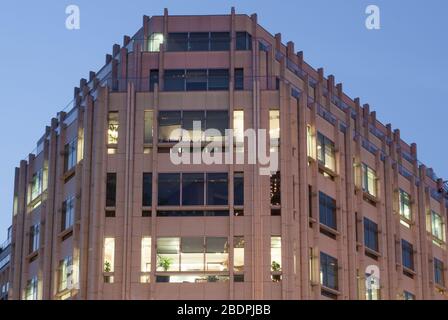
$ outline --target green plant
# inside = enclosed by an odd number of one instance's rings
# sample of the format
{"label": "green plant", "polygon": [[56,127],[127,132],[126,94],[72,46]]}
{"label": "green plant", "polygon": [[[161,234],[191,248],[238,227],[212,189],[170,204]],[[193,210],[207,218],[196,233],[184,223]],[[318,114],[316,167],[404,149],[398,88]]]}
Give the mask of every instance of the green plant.
{"label": "green plant", "polygon": [[165,272],[168,271],[172,263],[172,259],[167,257],[159,256],[158,257],[158,262],[157,266],[163,269]]}
{"label": "green plant", "polygon": [[271,270],[274,272],[279,272],[281,271],[281,267],[279,263],[275,261],[272,261],[271,266]]}
{"label": "green plant", "polygon": [[111,272],[111,263],[109,261],[105,261],[104,266],[104,272],[108,273]]}

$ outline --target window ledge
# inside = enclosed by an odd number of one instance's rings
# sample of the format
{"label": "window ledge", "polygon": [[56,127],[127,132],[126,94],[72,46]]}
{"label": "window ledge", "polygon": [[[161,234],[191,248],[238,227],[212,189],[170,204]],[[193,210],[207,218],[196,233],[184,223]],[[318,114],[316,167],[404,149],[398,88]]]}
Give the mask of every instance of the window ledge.
{"label": "window ledge", "polygon": [[66,182],[67,181],[75,175],[77,165],[74,166],[70,169],[68,171],[64,172],[63,176],[62,176],[64,181]]}
{"label": "window ledge", "polygon": [[323,285],[322,284],[321,289],[332,294],[339,296],[341,295],[341,292],[339,290],[330,288]]}
{"label": "window ledge", "polygon": [[332,235],[339,236],[340,234],[340,232],[335,229],[334,229],[331,227],[325,225],[321,223],[320,224],[320,228],[323,229],[328,232],[334,234]]}
{"label": "window ledge", "polygon": [[371,249],[366,246],[365,249],[366,252],[370,254],[379,258],[381,257],[381,255],[378,251]]}
{"label": "window ledge", "polygon": [[402,265],[402,268],[404,272],[414,275],[414,276],[417,275],[417,272],[413,270]]}
{"label": "window ledge", "polygon": [[26,260],[29,261],[37,257],[38,255],[38,253],[39,249],[37,249],[26,256]]}
{"label": "window ledge", "polygon": [[377,196],[372,195],[369,193],[363,190],[363,198],[373,202],[375,203],[379,203],[380,200],[379,199]]}
{"label": "window ledge", "polygon": [[444,293],[448,290],[447,289],[444,285],[439,285],[441,284],[434,283],[434,286],[435,288],[438,292],[443,294]]}
{"label": "window ledge", "polygon": [[318,162],[318,166],[319,170],[320,170],[331,176],[333,178],[339,177],[338,176],[338,174],[334,171],[331,169],[330,169],[324,165],[322,163]]}
{"label": "window ledge", "polygon": [[68,235],[69,233],[73,232],[73,226],[70,226],[70,227],[62,231],[58,234],[58,238],[61,239]]}

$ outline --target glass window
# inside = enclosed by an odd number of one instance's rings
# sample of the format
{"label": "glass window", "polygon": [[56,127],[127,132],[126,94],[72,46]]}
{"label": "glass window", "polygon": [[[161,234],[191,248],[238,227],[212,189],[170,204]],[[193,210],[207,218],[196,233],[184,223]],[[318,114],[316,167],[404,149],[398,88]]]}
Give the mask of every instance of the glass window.
{"label": "glass window", "polygon": [[38,250],[39,249],[40,233],[40,228],[39,224],[37,224],[30,227],[29,249],[29,252],[32,253]]}
{"label": "glass window", "polygon": [[33,175],[31,183],[31,201],[35,200],[38,197],[42,194],[43,190],[43,169],[42,169],[38,171]]}
{"label": "glass window", "polygon": [[160,50],[160,45],[163,44],[164,40],[163,33],[153,33],[149,36],[148,43],[148,51],[151,52],[159,52]]}
{"label": "glass window", "polygon": [[25,292],[25,300],[37,300],[38,298],[38,279],[36,275],[35,277],[34,277],[27,281],[27,284]]}
{"label": "glass window", "polygon": [[329,139],[320,133],[318,131],[317,143],[317,147],[318,161],[327,168],[333,171],[335,171],[335,147],[334,142]]}
{"label": "glass window", "polygon": [[188,49],[188,33],[170,33],[168,34],[167,45],[167,51],[187,51]]}
{"label": "glass window", "polygon": [[158,178],[158,205],[163,206],[180,206],[180,173],[159,173]]}
{"label": "glass window", "polygon": [[206,271],[228,271],[228,239],[225,237],[206,237]]}
{"label": "glass window", "polygon": [[185,70],[165,70],[164,77],[164,90],[167,91],[185,91]]}
{"label": "glass window", "polygon": [[151,237],[143,237],[141,241],[141,272],[150,272],[151,270]]}
{"label": "glass window", "polygon": [[204,237],[182,237],[181,240],[181,271],[204,271]]}
{"label": "glass window", "polygon": [[[207,116],[206,123],[206,129],[215,129],[212,131],[216,131],[216,133],[208,132],[206,136],[206,141],[222,141],[225,136],[225,130],[229,128],[228,111],[207,111],[206,118]],[[219,136],[218,134],[219,131]]]}
{"label": "glass window", "polygon": [[[281,236],[271,236],[271,248],[270,252],[271,266],[271,272],[277,273],[282,271],[282,263],[281,240]],[[277,277],[272,280],[278,281],[281,279]]]}
{"label": "glass window", "polygon": [[151,144],[153,141],[153,111],[151,110],[146,110],[148,111],[144,111],[144,143],[147,144]]}
{"label": "glass window", "polygon": [[77,142],[78,144],[77,138],[76,138],[72,140],[72,141],[65,145],[64,150],[64,171],[66,172],[72,169],[77,163]]}
{"label": "glass window", "polygon": [[238,68],[234,70],[234,78],[235,76],[234,89],[237,90],[243,90],[244,88],[244,69],[242,68]]}
{"label": "glass window", "polygon": [[276,173],[271,175],[270,180],[270,191],[271,205],[276,206],[280,206],[281,204],[280,183],[281,182],[280,177],[280,172],[276,172]]}
{"label": "glass window", "polygon": [[119,135],[118,130],[119,132],[119,113],[117,112],[109,112],[108,115],[108,138],[107,143],[110,144],[118,144],[118,139]]}
{"label": "glass window", "polygon": [[179,257],[180,251],[180,238],[167,237],[157,238],[157,271],[161,271],[165,272],[170,271],[180,271],[180,261]]}
{"label": "glass window", "polygon": [[159,70],[157,69],[154,69],[150,70],[150,91],[154,91],[155,84],[159,85]]}
{"label": "glass window", "polygon": [[402,262],[403,266],[411,270],[414,270],[414,254],[413,245],[410,243],[402,239]]}
{"label": "glass window", "polygon": [[244,270],[245,259],[244,254],[245,241],[243,236],[235,236],[234,239],[233,261],[234,267],[234,272],[243,272]]}
{"label": "glass window", "polygon": [[233,127],[234,141],[237,153],[244,153],[244,111],[242,110],[237,110],[233,111]]}
{"label": "glass window", "polygon": [[61,232],[62,231],[66,230],[75,224],[74,223],[75,211],[74,206],[75,208],[75,197],[71,196],[66,199],[63,204],[62,209]]}
{"label": "glass window", "polygon": [[192,51],[208,51],[209,49],[209,33],[207,32],[193,32],[189,34],[189,50]]}
{"label": "glass window", "polygon": [[106,192],[106,207],[115,207],[116,203],[116,190],[117,174],[115,173],[107,173]]}
{"label": "glass window", "polygon": [[307,153],[308,157],[313,158],[315,158],[314,153],[314,146],[312,133],[311,126],[307,125]]}
{"label": "glass window", "polygon": [[115,248],[115,238],[110,237],[106,237],[104,241],[104,261],[103,270],[105,273],[109,273],[114,272],[114,268]]}
{"label": "glass window", "polygon": [[230,33],[228,32],[211,32],[210,37],[210,50],[213,51],[228,51],[230,48]]}
{"label": "glass window", "polygon": [[366,273],[366,300],[380,300],[380,295],[381,291],[380,286],[380,279],[373,272],[371,273]]}
{"label": "glass window", "polygon": [[410,221],[412,219],[410,201],[410,195],[404,191],[400,189],[399,197],[400,207],[400,213],[401,217],[405,219]]}
{"label": "glass window", "polygon": [[363,191],[364,191],[371,195],[375,197],[377,196],[377,181],[376,174],[375,170],[374,170],[365,164],[363,162],[362,167],[362,185]]}
{"label": "glass window", "polygon": [[143,173],[142,200],[142,206],[147,207],[151,207],[152,205],[152,173]]}
{"label": "glass window", "polygon": [[377,252],[379,251],[378,246],[378,225],[372,221],[366,218],[364,218],[364,242],[366,247]]}
{"label": "glass window", "polygon": [[204,173],[182,173],[182,205],[204,205]]}
{"label": "glass window", "polygon": [[[182,115],[182,129],[183,129],[189,132],[189,141],[202,141],[202,131],[204,131],[206,122],[205,115],[205,111],[184,111]],[[197,126],[201,132],[195,132],[194,129],[195,121]],[[187,137],[183,137],[182,140],[187,141]]]}
{"label": "glass window", "polygon": [[252,50],[252,38],[250,34],[246,32],[236,32],[236,50]]}
{"label": "glass window", "polygon": [[159,142],[175,142],[180,141],[180,134],[175,136],[171,134],[176,130],[181,129],[181,111],[159,111]]}
{"label": "glass window", "polygon": [[73,268],[73,260],[71,256],[69,256],[60,261],[59,266],[59,272],[58,279],[59,283],[58,287],[58,291],[61,292],[65,290],[70,289],[72,288],[72,284]]}
{"label": "glass window", "polygon": [[337,228],[336,211],[336,201],[332,198],[322,192],[319,192],[319,209],[320,223],[331,228],[336,230]]}
{"label": "glass window", "polygon": [[270,110],[269,113],[269,125],[270,147],[270,152],[277,152],[280,150],[278,150],[280,142],[280,118],[279,110]]}
{"label": "glass window", "polygon": [[320,254],[320,272],[321,284],[326,287],[331,289],[338,290],[338,263],[337,259],[326,254],[322,252]]}
{"label": "glass window", "polygon": [[406,291],[404,291],[403,294],[404,300],[415,300],[415,295],[413,293]]}
{"label": "glass window", "polygon": [[207,70],[205,69],[192,69],[186,71],[186,90],[189,91],[206,91],[207,89]]}
{"label": "glass window", "polygon": [[235,172],[234,177],[234,205],[237,206],[243,206],[244,204],[244,173],[242,172]]}
{"label": "glass window", "polygon": [[444,242],[445,240],[445,234],[444,230],[445,228],[442,216],[437,213],[433,211],[431,211],[431,232],[434,237],[436,240]]}
{"label": "glass window", "polygon": [[228,205],[228,173],[207,173],[207,205]]}
{"label": "glass window", "polygon": [[434,279],[435,283],[443,287],[445,286],[444,275],[444,263],[440,260],[436,258],[434,258]]}
{"label": "glass window", "polygon": [[208,72],[208,90],[228,90],[229,88],[229,70],[227,69],[209,69]]}

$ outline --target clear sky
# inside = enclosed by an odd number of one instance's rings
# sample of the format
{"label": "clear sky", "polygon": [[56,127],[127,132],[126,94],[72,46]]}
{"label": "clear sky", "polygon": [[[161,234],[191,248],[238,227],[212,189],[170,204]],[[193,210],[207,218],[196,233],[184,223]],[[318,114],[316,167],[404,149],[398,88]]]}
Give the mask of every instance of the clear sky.
{"label": "clear sky", "polygon": [[[14,167],[31,152],[50,121],[73,97],[73,87],[78,85],[81,77],[87,78],[89,70],[98,71],[104,62],[106,53],[111,53],[113,43],[122,44],[123,35],[132,35],[142,26],[142,15],[161,15],[165,6],[171,14],[229,14],[231,6],[235,6],[237,13],[258,14],[259,23],[272,33],[281,32],[284,43],[290,40],[295,42],[296,51],[304,50],[305,60],[315,68],[324,67],[325,75],[334,74],[337,82],[343,82],[345,91],[352,97],[361,97],[361,103],[369,103],[382,123],[392,123],[393,128],[400,128],[403,140],[417,143],[419,160],[434,168],[437,174],[448,179],[447,150],[443,145],[447,142],[448,112],[446,102],[448,91],[448,0],[279,0],[275,1],[255,0],[226,1],[222,0],[189,0],[165,1],[140,0],[118,1],[109,0],[3,1],[0,5],[0,116],[2,120],[0,135],[3,139],[0,161],[0,243],[6,238],[6,229],[11,222]],[[365,26],[365,8],[372,3],[381,9],[381,30],[367,30]],[[80,30],[65,29],[66,7],[72,4],[78,5],[81,13]]]}

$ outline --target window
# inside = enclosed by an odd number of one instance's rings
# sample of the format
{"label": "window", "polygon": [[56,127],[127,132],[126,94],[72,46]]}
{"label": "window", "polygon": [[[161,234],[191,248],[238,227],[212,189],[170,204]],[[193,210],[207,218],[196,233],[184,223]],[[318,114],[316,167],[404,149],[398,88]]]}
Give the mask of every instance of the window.
{"label": "window", "polygon": [[[185,141],[201,141],[203,138],[202,133],[205,128],[206,119],[206,115],[204,111],[182,111],[182,129],[187,130],[189,134],[188,137],[183,135],[182,140]],[[194,131],[196,130],[200,130],[200,133]]]}
{"label": "window", "polygon": [[364,218],[364,242],[366,247],[377,252],[379,251],[378,246],[378,225],[372,221],[366,218]]}
{"label": "window", "polygon": [[333,171],[335,171],[335,147],[334,142],[329,139],[325,136],[318,132],[317,137],[317,156],[319,163],[323,165],[325,167]]}
{"label": "window", "polygon": [[271,174],[270,179],[270,191],[271,205],[274,206],[280,206],[281,204],[280,183],[280,172],[276,172],[275,174]]}
{"label": "window", "polygon": [[152,205],[152,173],[143,173],[143,178],[142,197],[142,206],[145,207],[151,207]]}
{"label": "window", "polygon": [[228,51],[230,48],[230,33],[228,32],[211,32],[210,37],[210,50],[213,51]]}
{"label": "window", "polygon": [[335,230],[337,229],[336,212],[336,201],[322,192],[319,192],[319,211],[320,223]]}
{"label": "window", "polygon": [[244,111],[242,110],[237,110],[233,111],[233,127],[234,141],[236,150],[234,150],[238,153],[244,153]]}
{"label": "window", "polygon": [[270,254],[271,260],[271,278],[273,282],[279,282],[281,279],[282,263],[281,242],[281,236],[271,236],[271,250]]}
{"label": "window", "polygon": [[[211,69],[209,70],[208,71],[208,90],[212,91],[213,90],[228,90],[229,88],[229,70],[227,69]],[[188,87],[187,90],[188,92]]]}
{"label": "window", "polygon": [[144,144],[151,144],[153,141],[153,111],[151,110],[147,110],[145,111],[144,112]]}
{"label": "window", "polygon": [[40,233],[40,228],[39,224],[37,224],[30,227],[29,244],[29,253],[32,253],[38,250],[39,249]]}
{"label": "window", "polygon": [[157,271],[161,271],[165,272],[170,271],[180,271],[180,238],[157,238]]}
{"label": "window", "polygon": [[193,69],[189,70],[186,70],[186,90],[189,91],[206,91],[207,89],[207,70],[205,69]]}
{"label": "window", "polygon": [[402,262],[403,266],[411,270],[414,270],[414,254],[413,245],[405,240],[402,239]]}
{"label": "window", "polygon": [[204,173],[182,173],[182,205],[204,205]]}
{"label": "window", "polygon": [[75,197],[72,196],[67,198],[64,202],[62,206],[61,232],[62,231],[66,230],[73,226],[75,217],[75,208],[74,210],[75,204]]}
{"label": "window", "polygon": [[229,216],[229,210],[166,210],[158,210],[157,212],[157,216],[160,217],[206,217]]}
{"label": "window", "polygon": [[159,70],[157,69],[153,69],[151,70],[150,71],[150,91],[154,91],[154,89],[156,84],[159,85]]}
{"label": "window", "polygon": [[377,186],[376,182],[377,180],[376,176],[376,172],[367,165],[363,163],[362,166],[362,185],[363,191],[375,197],[377,196]]}
{"label": "window", "polygon": [[108,115],[108,135],[107,144],[118,144],[119,128],[119,121],[118,112],[109,112]]}
{"label": "window", "polygon": [[188,33],[170,33],[168,34],[167,45],[167,51],[187,51],[188,49]]}
{"label": "window", "polygon": [[72,256],[69,256],[60,261],[59,265],[58,286],[58,292],[62,292],[66,290],[74,288],[73,287],[73,261]]}
{"label": "window", "polygon": [[371,273],[366,273],[366,300],[380,300],[380,280],[373,272]]}
{"label": "window", "polygon": [[77,145],[78,141],[76,137],[75,139],[72,140],[72,141],[65,145],[64,150],[64,171],[66,172],[72,169],[77,163]]}
{"label": "window", "polygon": [[233,255],[234,272],[238,273],[244,271],[244,258],[244,248],[245,244],[244,237],[242,236],[235,236],[233,246],[234,244]]}
{"label": "window", "polygon": [[27,281],[27,283],[25,293],[25,300],[37,300],[38,298],[38,280],[37,276],[36,276]]}
{"label": "window", "polygon": [[209,49],[209,33],[207,32],[193,32],[189,34],[189,51],[208,51]]}
{"label": "window", "polygon": [[182,237],[181,240],[181,257],[180,255],[181,263],[181,271],[188,271],[186,272],[195,271],[204,271],[204,237]]}
{"label": "window", "polygon": [[435,283],[443,287],[445,286],[444,275],[444,263],[440,260],[436,258],[434,258],[434,279]]}
{"label": "window", "polygon": [[269,125],[270,147],[270,152],[278,152],[279,150],[280,138],[280,118],[279,110],[270,110],[269,113]]}
{"label": "window", "polygon": [[207,205],[228,205],[228,173],[206,173],[207,181]]}
{"label": "window", "polygon": [[236,50],[252,50],[252,38],[250,34],[246,32],[236,32]]}
{"label": "window", "polygon": [[104,274],[105,272],[104,279],[106,283],[113,283],[113,276],[109,274],[114,272],[115,247],[115,238],[110,237],[106,237],[104,240],[104,245],[103,270]]}
{"label": "window", "polygon": [[237,206],[243,206],[244,204],[244,173],[242,172],[235,172],[234,177],[234,205]]}
{"label": "window", "polygon": [[220,271],[220,272],[228,270],[228,239],[225,237],[206,237],[206,252],[205,256],[206,266],[206,271]]}
{"label": "window", "polygon": [[181,69],[183,70],[165,70],[164,77],[164,90],[167,91],[185,91],[185,70]]}
{"label": "window", "polygon": [[148,51],[151,52],[159,52],[160,50],[160,45],[163,44],[164,40],[163,33],[153,33],[149,36],[148,43]]}
{"label": "window", "polygon": [[31,185],[31,199],[29,200],[33,201],[34,200],[42,194],[43,190],[43,168],[35,173],[34,174],[32,178]]}
{"label": "window", "polygon": [[180,141],[180,132],[177,136],[173,134],[175,130],[179,131],[181,128],[181,111],[159,111],[159,142],[175,142]]}
{"label": "window", "polygon": [[404,290],[403,295],[404,300],[415,300],[415,295],[413,293],[406,291],[405,292]]}
{"label": "window", "polygon": [[400,206],[399,211],[400,209],[400,214],[401,218],[406,220],[409,221],[412,219],[410,201],[410,195],[404,191],[400,189],[399,194],[399,198]]}
{"label": "window", "polygon": [[229,69],[196,69],[186,70],[179,69],[175,70],[165,70],[165,78],[164,91],[185,91],[228,90],[229,88]]}
{"label": "window", "polygon": [[215,129],[207,133],[206,138],[205,136],[206,141],[222,141],[225,134],[225,130],[229,128],[229,119],[228,111],[206,111],[206,129]]}
{"label": "window", "polygon": [[313,138],[312,133],[311,126],[307,125],[307,156],[311,158],[315,158],[314,153],[314,149]]}
{"label": "window", "polygon": [[320,254],[320,273],[321,283],[324,287],[329,288],[334,290],[338,290],[338,263],[337,259],[326,254],[322,252]]}
{"label": "window", "polygon": [[442,216],[437,213],[431,210],[430,215],[430,219],[431,233],[437,242],[444,242],[445,240],[445,227],[444,222]]}
{"label": "window", "polygon": [[142,272],[141,279],[140,283],[149,283],[150,279],[150,277],[148,273],[151,272],[151,237],[143,237],[141,241],[141,274]]}
{"label": "window", "polygon": [[106,182],[106,207],[115,207],[116,205],[116,190],[117,174],[115,173],[107,173]]}
{"label": "window", "polygon": [[234,70],[234,75],[235,79],[234,86],[234,90],[243,90],[244,88],[244,69],[242,68],[238,68]]}
{"label": "window", "polygon": [[159,173],[158,178],[158,205],[163,206],[171,205],[172,206],[180,206],[180,173]]}

